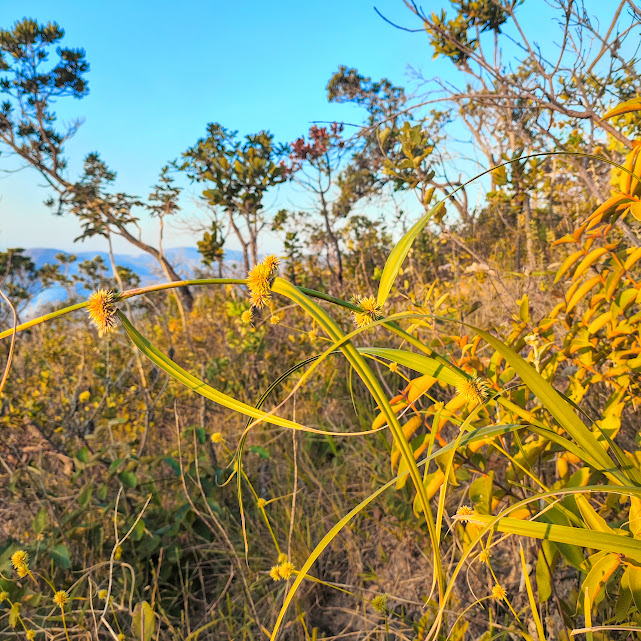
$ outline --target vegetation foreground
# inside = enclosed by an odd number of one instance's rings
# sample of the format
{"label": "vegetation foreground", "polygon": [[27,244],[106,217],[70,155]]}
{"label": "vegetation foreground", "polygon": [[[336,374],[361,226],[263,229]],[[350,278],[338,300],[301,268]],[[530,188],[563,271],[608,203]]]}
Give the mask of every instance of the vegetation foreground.
{"label": "vegetation foreground", "polygon": [[[329,95],[364,105],[370,119],[356,142],[343,140],[341,126],[313,129],[277,156],[265,131],[243,144],[218,124],[172,167],[204,185],[203,197],[236,224],[248,277],[223,277],[219,219],[198,243],[210,273],[184,282],[159,248],[151,248],[168,282],[139,288],[134,275],[114,267],[115,283],[98,264],[85,264],[80,280],[95,291],[90,297],[22,324],[17,317],[32,282],[62,282],[72,290],[78,283],[56,268],[38,274],[20,250],[3,253],[7,329],[0,334],[7,361],[0,387],[3,437],[0,443],[0,634],[2,638],[85,639],[419,639],[625,639],[638,637],[641,629],[641,445],[636,411],[641,401],[641,243],[636,235],[641,213],[641,99],[633,96],[585,117],[601,127],[602,140],[569,113],[552,152],[534,146],[542,107],[512,106],[502,125],[512,137],[513,149],[489,158],[487,203],[475,218],[447,224],[445,204],[467,210],[467,182],[438,183],[432,125],[444,116],[434,112],[421,121],[402,119],[403,91],[341,67],[328,86]],[[60,66],[29,81],[13,67],[62,38],[61,29],[26,21],[0,33],[6,94],[25,97],[20,118],[6,102],[0,122],[0,138],[58,188],[59,206],[80,218],[86,235],[125,236],[134,221],[127,195],[109,193],[110,172],[95,153],[89,156],[80,181],[60,183],[63,136],[52,136],[51,95],[83,92],[84,53],[59,48]],[[457,18],[423,15],[410,4],[436,50],[467,74],[481,63],[480,32],[499,34],[519,3],[453,2]],[[286,232],[284,258],[258,255],[264,189],[242,192],[237,184],[273,185],[302,175],[319,177],[320,222],[307,218],[308,249],[323,248],[306,260],[298,234],[301,212],[279,212],[272,227]],[[352,211],[355,203],[382,188],[416,193],[424,212],[395,245],[380,225]],[[593,96],[595,110],[606,100],[602,88],[639,85],[635,60],[597,81],[575,74],[564,90]],[[496,125],[501,109],[484,101],[487,91],[506,96],[524,81],[518,74],[482,91],[478,102],[459,96],[461,117]],[[175,210],[177,193],[166,168],[148,206],[159,221]],[[532,55],[520,71],[538,76]]]}

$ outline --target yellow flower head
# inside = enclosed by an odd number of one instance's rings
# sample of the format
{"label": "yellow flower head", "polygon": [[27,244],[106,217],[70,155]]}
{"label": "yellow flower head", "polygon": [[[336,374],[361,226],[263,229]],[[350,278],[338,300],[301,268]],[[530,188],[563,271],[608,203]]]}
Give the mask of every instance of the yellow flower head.
{"label": "yellow flower head", "polygon": [[63,590],[59,590],[55,592],[53,599],[54,603],[62,609],[65,605],[69,603],[69,595],[67,591]]}
{"label": "yellow flower head", "polygon": [[223,437],[221,433],[219,432],[215,432],[211,434],[210,438],[211,442],[215,444],[219,444],[223,442]]}
{"label": "yellow flower head", "polygon": [[279,572],[279,566],[272,566],[269,573],[270,577],[275,581],[279,581],[281,578]]}
{"label": "yellow flower head", "polygon": [[87,312],[93,322],[96,326],[101,336],[113,330],[116,326],[116,311],[115,303],[119,300],[120,296],[111,290],[106,290],[102,289],[92,294],[89,298],[87,306]]}
{"label": "yellow flower head", "polygon": [[316,340],[317,336],[317,332],[315,330],[311,330],[313,331],[308,332],[308,337],[312,342]]}
{"label": "yellow flower head", "polygon": [[241,316],[241,321],[246,324],[252,323],[253,313],[251,309],[248,310],[244,311]]}
{"label": "yellow flower head", "polygon": [[294,571],[294,565],[290,562],[283,562],[278,567],[278,571],[279,575],[282,579],[286,580],[290,578]]}
{"label": "yellow flower head", "polygon": [[388,368],[393,372],[397,372],[398,370],[398,364],[395,362],[391,362],[388,364]]}
{"label": "yellow flower head", "polygon": [[378,319],[382,318],[382,307],[373,296],[365,298],[358,298],[354,300],[354,304],[360,308],[360,311],[353,311],[352,314],[354,321],[357,327],[360,328],[367,326]]}
{"label": "yellow flower head", "polygon": [[483,550],[478,556],[477,558],[480,562],[485,564],[489,564],[489,560],[491,556],[489,550]]}
{"label": "yellow flower head", "polygon": [[278,563],[279,565],[284,563],[288,561],[288,558],[287,554],[281,552],[278,557]]}
{"label": "yellow flower head", "polygon": [[270,318],[270,323],[273,325],[277,324],[281,321],[281,317],[277,315],[272,315]]}
{"label": "yellow flower head", "polygon": [[5,591],[0,591],[0,603],[3,603],[7,598],[9,596],[7,592]]}
{"label": "yellow flower head", "polygon": [[458,394],[464,398],[469,402],[479,405],[486,401],[490,397],[491,387],[483,378],[475,375],[469,379],[462,379],[456,386]]}
{"label": "yellow flower head", "polygon": [[28,562],[29,558],[27,552],[23,550],[18,550],[11,555],[11,562],[15,570],[18,570],[22,567],[28,567]]}
{"label": "yellow flower head", "polygon": [[124,633],[119,633],[117,639],[118,637],[118,641],[125,641],[126,637],[125,637]]}
{"label": "yellow flower head", "polygon": [[388,594],[381,594],[383,595],[378,595],[373,598],[370,602],[371,606],[379,613],[384,614],[387,612],[387,604]]}
{"label": "yellow flower head", "polygon": [[115,561],[119,561],[122,555],[122,547],[119,545],[118,545],[115,550],[114,555],[114,559]]}
{"label": "yellow flower head", "polygon": [[472,507],[466,505],[462,505],[457,511],[454,518],[461,522],[466,522],[469,520],[468,517],[475,513]]}
{"label": "yellow flower head", "polygon": [[105,589],[101,589],[98,594],[98,598],[102,600],[104,600],[106,599],[108,595],[108,591]]}
{"label": "yellow flower head", "polygon": [[29,569],[27,565],[22,565],[17,568],[17,573],[19,578],[23,578],[27,576],[29,573]]}
{"label": "yellow flower head", "polygon": [[276,274],[278,268],[279,260],[276,256],[271,255],[266,257],[262,262],[257,264],[254,268],[249,271],[247,279],[247,285],[250,291],[250,302],[253,307],[262,308],[270,302],[271,298],[271,284]]}
{"label": "yellow flower head", "polygon": [[273,276],[278,269],[280,263],[280,259],[274,255],[269,255],[264,258],[263,262],[270,270]]}
{"label": "yellow flower head", "polygon": [[491,592],[492,597],[498,600],[505,600],[506,596],[506,591],[504,587],[497,583],[492,589],[492,594]]}
{"label": "yellow flower head", "polygon": [[26,632],[26,637],[29,641],[33,641],[35,638],[36,634],[34,630],[30,629],[29,628]]}
{"label": "yellow flower head", "polygon": [[264,498],[260,497],[257,501],[257,507],[260,509],[264,508],[267,502]]}

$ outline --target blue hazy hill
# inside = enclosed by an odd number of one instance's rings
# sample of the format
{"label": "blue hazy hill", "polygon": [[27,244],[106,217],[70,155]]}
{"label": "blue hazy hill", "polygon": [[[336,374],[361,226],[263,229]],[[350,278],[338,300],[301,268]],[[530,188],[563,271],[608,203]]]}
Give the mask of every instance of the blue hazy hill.
{"label": "blue hazy hill", "polygon": [[[112,276],[112,272],[108,252],[90,251],[69,252],[53,248],[28,248],[24,253],[32,259],[38,269],[47,264],[57,264],[56,255],[61,254],[68,256],[72,254],[77,258],[69,267],[68,275],[77,274],[79,264],[87,260],[91,260],[100,256],[105,264],[107,276]],[[117,253],[113,255],[117,266],[128,268],[139,276],[142,285],[147,285],[167,280],[156,260],[147,254],[131,254]],[[197,249],[189,247],[166,248],[165,254],[178,273],[185,278],[193,277],[195,269],[205,267],[201,262],[201,257]],[[62,286],[54,285],[40,292],[23,315],[25,319],[37,314],[39,309],[47,305],[66,300],[67,294]],[[236,266],[242,270],[242,252],[235,250],[225,250],[225,263],[230,267]],[[77,294],[84,295],[88,293],[79,285]]]}

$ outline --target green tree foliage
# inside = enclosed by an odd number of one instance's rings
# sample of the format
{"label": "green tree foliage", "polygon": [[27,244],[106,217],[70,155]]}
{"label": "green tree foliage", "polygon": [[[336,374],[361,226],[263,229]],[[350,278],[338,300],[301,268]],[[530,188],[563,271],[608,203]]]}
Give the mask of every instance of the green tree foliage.
{"label": "green tree foliage", "polygon": [[207,127],[207,135],[183,153],[184,163],[180,166],[192,180],[204,185],[202,196],[208,204],[223,211],[228,219],[230,227],[242,247],[244,266],[247,271],[259,260],[259,236],[268,224],[265,215],[263,199],[269,189],[288,180],[290,174],[283,161],[286,148],[274,143],[272,134],[266,131],[248,135],[241,140],[237,138],[238,132],[230,130],[217,123],[210,123]]}
{"label": "green tree foliage", "polygon": [[[56,46],[55,53],[58,59],[50,62],[54,47],[64,38],[64,31],[54,22],[42,24],[29,18],[15,23],[12,29],[0,31],[0,91],[6,98],[0,110],[0,142],[43,176],[57,196],[46,201],[59,213],[70,212],[78,217],[84,230],[79,239],[99,234],[109,239],[114,234],[123,238],[137,248],[153,256],[160,264],[168,279],[180,281],[180,277],[160,249],[145,243],[134,228],[138,218],[131,209],[140,204],[137,198],[121,193],[112,194],[107,189],[117,177],[95,153],[88,154],[84,163],[84,172],[77,182],[68,177],[64,146],[80,125],[80,121],[76,121],[66,128],[59,128],[55,108],[58,99],[67,97],[82,98],[88,94],[86,75],[89,69],[84,50]],[[182,295],[188,307],[193,299],[187,289]],[[159,211],[152,206],[151,212]],[[158,216],[162,227],[162,216]]]}

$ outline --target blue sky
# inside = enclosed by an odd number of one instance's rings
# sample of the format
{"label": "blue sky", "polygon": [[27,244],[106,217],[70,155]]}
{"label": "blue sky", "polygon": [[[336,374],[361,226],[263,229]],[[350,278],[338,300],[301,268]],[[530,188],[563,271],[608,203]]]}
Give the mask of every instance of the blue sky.
{"label": "blue sky", "polygon": [[[86,153],[97,149],[110,167],[118,172],[117,189],[146,197],[162,165],[175,157],[204,134],[206,122],[216,121],[243,134],[268,128],[279,141],[291,141],[306,131],[313,120],[360,121],[361,113],[348,106],[327,104],[324,88],[331,74],[343,63],[375,78],[388,77],[397,84],[408,84],[407,66],[433,65],[425,36],[398,31],[384,22],[374,11],[374,5],[391,18],[406,23],[412,18],[399,0],[327,0],[312,2],[293,0],[229,2],[222,0],[145,1],[98,1],[4,0],[0,14],[3,29],[26,15],[40,21],[55,20],[66,30],[65,44],[85,48],[90,65],[90,96],[79,101],[70,99],[60,102],[57,111],[66,120],[82,117],[85,123],[67,147],[71,176],[76,174]],[[70,249],[80,229],[73,218],[56,218],[41,204],[47,193],[37,175],[29,169],[0,177],[0,246],[53,246]],[[168,237],[167,246],[193,243],[193,235],[175,228]],[[189,187],[183,201],[185,217],[198,211],[192,201],[199,189]],[[77,249],[104,248],[100,239],[76,245]],[[16,167],[5,154],[0,156],[0,170]],[[144,231],[155,239],[153,226],[144,224]]]}
{"label": "blue sky", "polygon": [[[118,175],[116,189],[142,197],[147,196],[161,168],[204,134],[206,123],[215,121],[245,134],[268,128],[279,142],[290,142],[307,131],[313,120],[360,122],[363,114],[352,106],[327,104],[324,86],[341,63],[379,80],[382,76],[413,91],[413,81],[408,75],[408,65],[430,77],[456,78],[455,69],[446,61],[434,61],[425,34],[395,30],[375,13],[374,6],[395,22],[413,27],[418,25],[400,0],[247,0],[238,3],[225,0],[128,0],[94,0],[0,0],[0,26],[6,28],[27,15],[42,22],[54,19],[66,30],[65,45],[85,48],[90,66],[90,96],[80,101],[68,99],[59,103],[56,111],[65,122],[82,117],[85,122],[67,148],[70,177],[77,176],[86,153],[96,150]],[[73,245],[80,229],[76,219],[54,217],[42,203],[48,194],[37,174],[29,169],[16,173],[0,173],[0,247],[52,247],[81,250],[106,248],[101,238]],[[528,0],[519,12],[529,34],[545,48],[557,34],[545,0]],[[178,220],[167,229],[166,246],[194,245],[197,236]],[[196,202],[200,189],[185,184],[182,217],[187,220],[200,214]],[[269,198],[273,207],[296,206],[296,191],[286,186]],[[607,21],[615,8],[602,0],[590,0],[587,5]],[[156,235],[154,222],[142,222],[145,239],[153,243]],[[16,169],[15,162],[0,153],[0,170]],[[448,4],[447,0],[433,0],[424,6],[434,11]],[[265,250],[277,249],[277,239],[267,237]],[[116,246],[119,251],[132,251],[124,241]]]}

